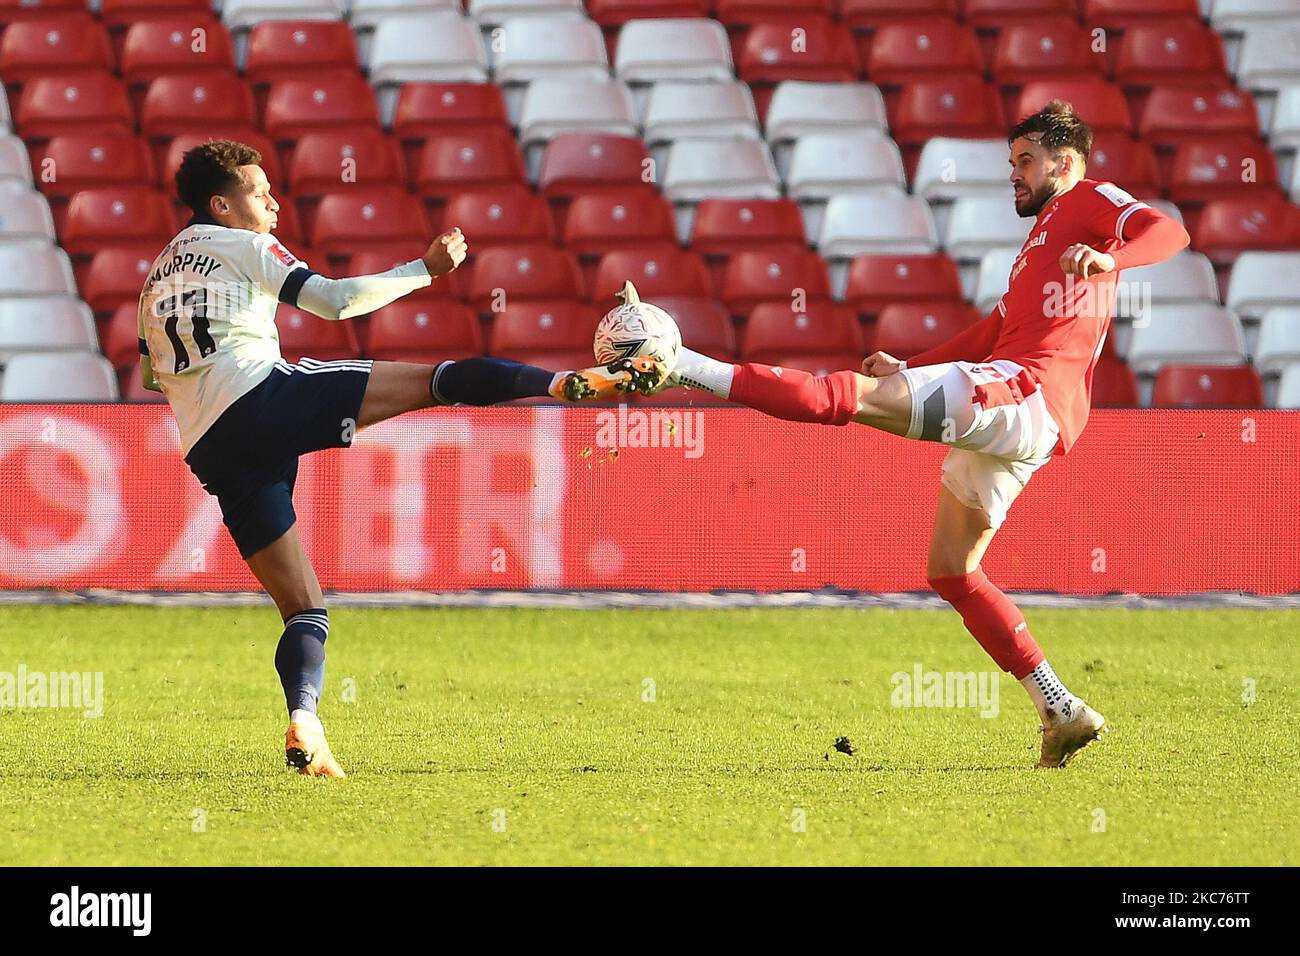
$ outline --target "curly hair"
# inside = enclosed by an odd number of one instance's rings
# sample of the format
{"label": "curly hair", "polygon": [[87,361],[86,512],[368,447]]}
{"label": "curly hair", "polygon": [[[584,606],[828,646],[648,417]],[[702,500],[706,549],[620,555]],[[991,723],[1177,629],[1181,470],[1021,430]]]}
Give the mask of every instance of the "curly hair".
{"label": "curly hair", "polygon": [[1012,128],[1008,136],[1008,145],[1023,136],[1034,138],[1033,134],[1041,134],[1034,140],[1055,155],[1065,148],[1075,149],[1085,160],[1089,157],[1093,141],[1092,129],[1079,117],[1070,103],[1060,100],[1052,100],[1037,112],[1024,118]]}
{"label": "curly hair", "polygon": [[225,194],[240,187],[239,167],[248,165],[261,163],[261,154],[257,149],[239,142],[227,140],[211,140],[186,151],[175,177],[178,198],[195,213],[207,214],[209,201],[213,195]]}

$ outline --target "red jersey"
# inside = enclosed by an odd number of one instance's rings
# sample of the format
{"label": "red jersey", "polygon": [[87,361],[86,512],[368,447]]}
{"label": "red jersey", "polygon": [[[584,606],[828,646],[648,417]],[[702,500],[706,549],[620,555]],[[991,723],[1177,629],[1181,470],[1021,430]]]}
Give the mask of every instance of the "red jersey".
{"label": "red jersey", "polygon": [[1151,208],[1111,183],[1082,179],[1071,189],[1045,204],[1010,271],[1008,288],[992,315],[943,345],[908,360],[909,367],[962,360],[977,362],[1006,359],[1024,367],[1044,394],[1046,404],[1061,433],[1056,453],[1064,454],[1080,434],[1088,418],[1092,378],[1112,317],[1119,268],[1084,280],[1064,274],[1059,262],[1066,248],[1078,242],[1109,254],[1123,243],[1123,225],[1135,211]]}

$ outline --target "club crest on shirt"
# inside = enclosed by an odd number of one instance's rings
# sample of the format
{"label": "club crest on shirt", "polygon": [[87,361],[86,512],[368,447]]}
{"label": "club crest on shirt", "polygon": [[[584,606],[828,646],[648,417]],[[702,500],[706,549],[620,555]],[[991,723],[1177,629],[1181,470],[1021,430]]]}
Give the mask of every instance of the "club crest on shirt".
{"label": "club crest on shirt", "polygon": [[270,248],[272,253],[285,265],[291,265],[297,260],[294,256],[278,243],[272,243]]}

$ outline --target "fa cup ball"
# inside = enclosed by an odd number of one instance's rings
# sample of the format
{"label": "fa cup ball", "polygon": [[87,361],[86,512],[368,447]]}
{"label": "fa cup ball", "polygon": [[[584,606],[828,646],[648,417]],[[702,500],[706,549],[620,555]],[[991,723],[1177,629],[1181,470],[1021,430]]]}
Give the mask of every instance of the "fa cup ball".
{"label": "fa cup ball", "polygon": [[609,311],[598,324],[594,340],[594,353],[597,363],[603,365],[624,358],[648,356],[664,364],[667,374],[671,373],[676,364],[681,345],[680,330],[671,316],[661,308],[640,300],[631,282],[626,282],[623,291],[619,294],[622,304]]}

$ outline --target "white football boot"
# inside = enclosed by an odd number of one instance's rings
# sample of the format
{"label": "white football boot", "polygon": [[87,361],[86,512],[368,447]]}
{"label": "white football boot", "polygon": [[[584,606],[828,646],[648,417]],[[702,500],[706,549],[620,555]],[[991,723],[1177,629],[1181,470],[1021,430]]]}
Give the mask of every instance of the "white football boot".
{"label": "white football boot", "polygon": [[1060,714],[1051,716],[1046,724],[1040,727],[1043,737],[1038,767],[1064,767],[1074,754],[1109,730],[1104,717],[1076,696],[1062,705]]}

